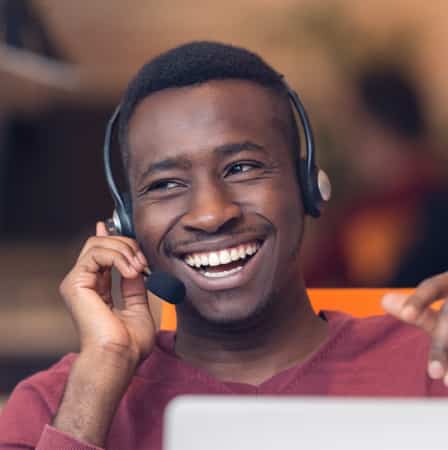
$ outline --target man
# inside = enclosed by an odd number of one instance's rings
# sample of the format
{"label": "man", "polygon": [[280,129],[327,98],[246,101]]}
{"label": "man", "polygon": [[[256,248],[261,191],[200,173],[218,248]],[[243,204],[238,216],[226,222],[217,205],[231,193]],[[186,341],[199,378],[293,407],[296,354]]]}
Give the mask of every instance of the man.
{"label": "man", "polygon": [[[87,241],[76,264],[61,285],[61,292],[80,334],[81,354],[68,356],[52,368],[19,384],[1,418],[0,441],[2,449],[34,448],[41,449],[158,449],[161,445],[162,412],[168,401],[179,394],[345,395],[443,396],[448,394],[442,379],[446,372],[446,350],[448,342],[446,307],[439,314],[429,309],[430,303],[448,293],[448,274],[425,281],[411,298],[388,297],[387,310],[403,320],[422,327],[424,332],[388,316],[359,320],[337,312],[313,313],[301,275],[299,251],[304,228],[304,211],[297,170],[298,140],[291,110],[281,77],[254,54],[238,48],[211,43],[193,43],[169,51],[143,67],[126,91],[121,112],[121,139],[133,210],[133,224],[138,242],[125,237],[108,236],[104,222],[97,225],[97,235]],[[141,275],[147,266],[169,272],[186,284],[186,300],[177,306],[178,332],[156,334]],[[110,269],[114,266],[122,276],[123,310],[114,310],[110,292]]]}

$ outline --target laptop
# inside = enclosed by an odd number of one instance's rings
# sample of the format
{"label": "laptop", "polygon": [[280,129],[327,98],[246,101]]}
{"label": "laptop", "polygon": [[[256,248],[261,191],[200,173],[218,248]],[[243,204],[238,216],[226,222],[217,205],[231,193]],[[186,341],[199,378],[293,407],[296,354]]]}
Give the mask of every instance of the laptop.
{"label": "laptop", "polygon": [[325,450],[444,450],[448,449],[448,400],[400,399],[370,399],[306,397],[196,396],[183,396],[175,399],[166,408],[164,420],[164,450]]}

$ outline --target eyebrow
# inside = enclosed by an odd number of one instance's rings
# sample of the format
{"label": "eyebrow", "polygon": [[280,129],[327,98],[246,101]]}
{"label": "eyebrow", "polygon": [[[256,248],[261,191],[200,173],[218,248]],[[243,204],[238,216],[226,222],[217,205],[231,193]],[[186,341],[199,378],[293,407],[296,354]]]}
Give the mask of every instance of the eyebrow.
{"label": "eyebrow", "polygon": [[178,156],[180,157],[167,158],[152,164],[144,170],[140,177],[140,181],[156,173],[176,169],[181,169],[186,170],[191,169],[192,165],[190,161],[186,157]]}
{"label": "eyebrow", "polygon": [[[164,159],[150,165],[143,171],[139,178],[142,180],[152,175],[165,171],[177,169],[187,170],[192,168],[192,162],[185,156],[179,156],[177,157]],[[243,141],[245,142],[228,143],[215,147],[212,151],[220,157],[229,157],[245,151],[265,151],[264,147],[251,141]]]}
{"label": "eyebrow", "polygon": [[232,156],[239,153],[243,151],[265,151],[263,146],[250,141],[244,141],[244,142],[224,144],[214,148],[213,152],[223,157],[227,157]]}

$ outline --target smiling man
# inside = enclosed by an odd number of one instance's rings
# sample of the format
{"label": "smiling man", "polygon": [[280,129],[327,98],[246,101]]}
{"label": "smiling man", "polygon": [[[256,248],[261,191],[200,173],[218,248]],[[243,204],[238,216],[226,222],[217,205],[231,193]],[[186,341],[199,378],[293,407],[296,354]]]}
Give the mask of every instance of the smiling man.
{"label": "smiling man", "polygon": [[[89,239],[76,263],[61,285],[61,292],[79,332],[81,347],[80,355],[69,355],[52,368],[21,383],[12,395],[0,421],[0,445],[2,449],[160,449],[162,416],[168,400],[182,394],[447,396],[448,390],[441,379],[445,375],[448,334],[447,306],[435,313],[428,305],[448,293],[448,274],[424,281],[413,296],[385,299],[386,310],[401,320],[388,316],[359,320],[339,312],[313,312],[301,274],[300,247],[304,230],[305,212],[300,174],[298,134],[287,91],[281,77],[257,56],[245,50],[216,43],[199,42],[185,45],[163,54],[142,68],[125,93],[120,116],[120,136],[130,195],[136,240],[120,236],[109,236],[104,223],[98,223],[96,236]],[[141,274],[147,267],[171,273],[186,285],[186,300],[177,306],[178,326],[176,333],[156,333]],[[122,275],[122,310],[114,308],[110,290],[110,270],[114,267]]]}

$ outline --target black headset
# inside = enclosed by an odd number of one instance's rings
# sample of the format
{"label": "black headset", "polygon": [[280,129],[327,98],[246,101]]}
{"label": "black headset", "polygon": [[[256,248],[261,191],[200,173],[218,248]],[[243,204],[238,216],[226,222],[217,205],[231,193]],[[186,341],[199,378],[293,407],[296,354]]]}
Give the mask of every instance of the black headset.
{"label": "black headset", "polygon": [[[320,217],[322,204],[330,199],[331,193],[331,187],[329,179],[325,172],[316,166],[314,138],[310,122],[305,109],[297,93],[289,87],[286,81],[282,80],[291,102],[300,119],[304,133],[306,152],[305,158],[299,158],[298,173],[304,207],[307,214],[313,217]],[[111,162],[112,135],[120,113],[121,105],[118,105],[108,123],[106,129],[103,153],[104,157],[104,165],[106,180],[114,202],[115,207],[112,217],[106,221],[106,226],[110,232],[133,238],[135,237],[132,220],[132,211],[130,195],[128,192],[119,192],[112,173]],[[159,296],[173,303],[178,303],[183,300],[173,301],[173,295],[177,296],[176,289],[171,288],[167,294],[165,284],[171,282],[167,277],[174,277],[164,273],[156,283],[153,272],[146,283],[147,288]],[[180,281],[174,278],[175,281],[183,285]],[[158,289],[159,284],[162,290]]]}

